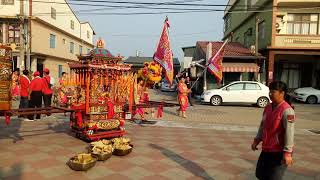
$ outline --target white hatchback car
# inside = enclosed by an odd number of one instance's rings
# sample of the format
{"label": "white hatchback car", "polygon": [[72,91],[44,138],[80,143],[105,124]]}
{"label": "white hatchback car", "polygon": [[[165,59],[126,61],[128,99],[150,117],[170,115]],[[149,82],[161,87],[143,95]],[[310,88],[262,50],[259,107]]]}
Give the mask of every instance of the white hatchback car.
{"label": "white hatchback car", "polygon": [[205,91],[201,96],[201,101],[209,103],[208,102],[212,105],[217,106],[222,104],[223,103],[240,103],[257,104],[259,108],[260,107],[264,107],[270,102],[269,95],[269,88],[266,86],[258,82],[252,81],[236,81],[222,87],[218,89],[213,89]]}
{"label": "white hatchback car", "polygon": [[294,91],[294,96],[296,100],[304,102],[311,104],[313,104],[320,103],[320,88],[306,87],[304,88],[299,88]]}

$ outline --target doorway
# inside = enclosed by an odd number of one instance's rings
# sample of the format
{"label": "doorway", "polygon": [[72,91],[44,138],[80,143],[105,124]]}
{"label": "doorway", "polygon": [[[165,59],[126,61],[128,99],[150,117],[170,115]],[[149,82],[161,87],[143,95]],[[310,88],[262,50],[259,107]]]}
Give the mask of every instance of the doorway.
{"label": "doorway", "polygon": [[39,59],[38,57],[37,62],[37,71],[41,72],[40,73],[40,76],[43,77],[43,71],[44,67],[43,63],[44,59]]}

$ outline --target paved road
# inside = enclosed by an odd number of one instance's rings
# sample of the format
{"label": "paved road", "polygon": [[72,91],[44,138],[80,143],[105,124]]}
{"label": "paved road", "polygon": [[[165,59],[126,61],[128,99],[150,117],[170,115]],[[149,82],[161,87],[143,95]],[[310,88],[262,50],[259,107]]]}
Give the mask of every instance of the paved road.
{"label": "paved road", "polygon": [[[216,106],[212,106],[208,104],[202,104],[198,102],[194,102],[195,106],[189,108],[187,113],[189,118],[185,119],[177,117],[176,108],[165,108],[165,112],[162,119],[168,120],[179,121],[188,121],[207,122],[213,124],[229,124],[234,125],[253,126],[255,127],[259,125],[263,111],[263,109],[255,107],[248,105],[234,105]],[[320,130],[320,104],[316,105],[311,105],[299,103],[294,103],[297,119],[296,124],[296,128],[301,129],[311,129]],[[152,100],[160,101],[160,100],[164,99],[170,102],[176,102],[176,96],[174,93],[170,93],[152,90],[150,94]],[[150,115],[148,119],[153,119]]]}

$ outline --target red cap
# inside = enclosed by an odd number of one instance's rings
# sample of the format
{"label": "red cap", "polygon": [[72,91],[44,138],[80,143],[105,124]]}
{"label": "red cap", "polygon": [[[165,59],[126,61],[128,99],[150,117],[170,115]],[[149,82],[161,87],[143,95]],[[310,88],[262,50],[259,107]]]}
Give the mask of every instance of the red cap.
{"label": "red cap", "polygon": [[33,76],[36,77],[36,76],[40,76],[40,72],[39,71],[35,71],[37,72],[34,72]]}
{"label": "red cap", "polygon": [[49,73],[50,72],[48,68],[44,68],[44,70],[42,70],[46,73]]}

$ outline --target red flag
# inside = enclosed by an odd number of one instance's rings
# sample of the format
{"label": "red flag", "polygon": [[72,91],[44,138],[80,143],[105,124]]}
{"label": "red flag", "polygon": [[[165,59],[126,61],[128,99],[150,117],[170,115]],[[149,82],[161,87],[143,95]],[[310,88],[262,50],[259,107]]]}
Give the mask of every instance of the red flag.
{"label": "red flag", "polygon": [[222,63],[224,51],[225,46],[227,42],[227,40],[226,40],[216,54],[209,59],[207,67],[208,67],[208,71],[216,77],[218,83],[220,83],[222,79]]}
{"label": "red flag", "polygon": [[158,45],[157,49],[154,55],[153,59],[158,63],[164,68],[166,74],[166,78],[171,85],[173,81],[174,70],[173,67],[173,56],[172,51],[170,46],[170,42],[168,33],[168,29],[170,26],[168,20],[168,18],[166,18],[160,39]]}

